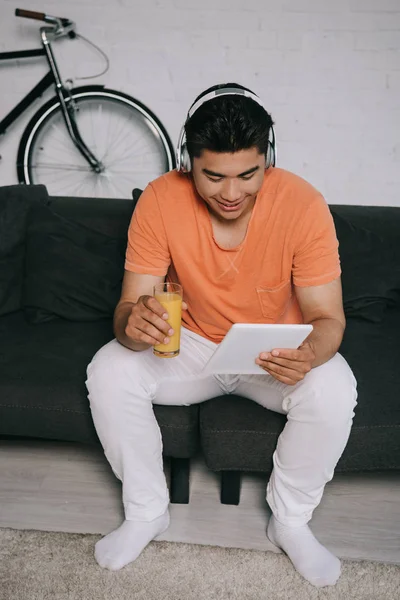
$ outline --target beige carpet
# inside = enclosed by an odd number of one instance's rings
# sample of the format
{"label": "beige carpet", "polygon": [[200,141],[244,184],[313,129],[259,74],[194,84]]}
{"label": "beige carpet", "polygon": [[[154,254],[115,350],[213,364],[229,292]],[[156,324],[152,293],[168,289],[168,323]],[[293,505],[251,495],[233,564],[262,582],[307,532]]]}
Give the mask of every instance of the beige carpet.
{"label": "beige carpet", "polygon": [[93,557],[94,543],[102,536],[0,529],[0,600],[161,600],[286,600],[290,599],[301,600],[398,600],[400,596],[400,566],[366,562],[343,562],[343,572],[339,583],[333,588],[316,589],[304,581],[294,570],[285,555],[263,552],[163,542],[152,542],[137,561],[119,572],[109,572],[98,567]]}

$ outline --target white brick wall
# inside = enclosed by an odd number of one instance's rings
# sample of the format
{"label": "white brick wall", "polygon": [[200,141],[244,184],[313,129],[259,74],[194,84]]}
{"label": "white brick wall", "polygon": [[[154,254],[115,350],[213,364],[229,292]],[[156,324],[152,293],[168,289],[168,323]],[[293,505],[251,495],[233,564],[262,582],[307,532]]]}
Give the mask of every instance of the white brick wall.
{"label": "white brick wall", "polygon": [[[80,32],[102,47],[111,59],[111,70],[99,80],[75,81],[76,85],[99,82],[131,94],[150,106],[161,119],[175,142],[189,105],[197,94],[207,87],[219,82],[236,81],[253,89],[262,99],[275,120],[279,147],[279,165],[302,175],[322,191],[330,203],[400,205],[400,0],[197,0],[0,0],[0,50],[31,48],[38,44],[38,22],[14,18],[15,6],[69,17],[76,21]],[[41,59],[30,59],[17,66],[9,62],[0,64],[0,118],[4,116],[47,70]],[[78,41],[62,40],[55,46],[64,76],[75,78],[102,70],[102,62],[94,52]],[[33,111],[29,112],[0,139],[0,184],[16,183],[15,160],[20,135]]]}

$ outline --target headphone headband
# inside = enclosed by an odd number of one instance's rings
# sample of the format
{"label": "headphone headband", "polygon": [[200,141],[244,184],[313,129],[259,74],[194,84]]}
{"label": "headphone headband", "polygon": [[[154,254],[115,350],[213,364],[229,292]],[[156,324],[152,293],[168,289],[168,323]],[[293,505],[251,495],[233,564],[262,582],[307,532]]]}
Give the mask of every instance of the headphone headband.
{"label": "headphone headband", "polygon": [[188,111],[187,120],[191,118],[201,105],[212,99],[216,98],[220,96],[229,95],[241,95],[252,99],[264,108],[264,107],[261,101],[256,95],[249,91],[242,88],[231,88],[228,87],[215,90],[203,96],[192,105]]}
{"label": "headphone headband", "polygon": [[[231,87],[227,86],[212,91],[199,98],[189,109],[186,121],[182,128],[179,136],[176,154],[177,162],[177,171],[186,173],[191,171],[191,163],[188,151],[187,152],[185,124],[203,104],[215,98],[226,95],[238,95],[248,97],[260,105],[265,110],[262,102],[253,92],[241,87]],[[276,140],[273,126],[271,126],[270,138],[267,151],[265,168],[267,169],[270,165],[275,166],[276,160]]]}

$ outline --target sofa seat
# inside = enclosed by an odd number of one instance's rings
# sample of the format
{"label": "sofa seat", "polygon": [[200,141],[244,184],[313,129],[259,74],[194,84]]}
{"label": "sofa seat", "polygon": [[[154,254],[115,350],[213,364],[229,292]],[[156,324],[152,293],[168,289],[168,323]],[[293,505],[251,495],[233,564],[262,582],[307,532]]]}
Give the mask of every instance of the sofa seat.
{"label": "sofa seat", "polygon": [[[86,443],[99,443],[92,419],[85,385],[86,367],[98,349],[113,338],[111,319],[93,322],[74,322],[58,319],[35,325],[28,324],[22,311],[0,317],[0,435],[41,438]],[[177,458],[190,458],[198,449],[198,407],[167,406],[155,406],[155,414],[161,429],[165,455]]]}

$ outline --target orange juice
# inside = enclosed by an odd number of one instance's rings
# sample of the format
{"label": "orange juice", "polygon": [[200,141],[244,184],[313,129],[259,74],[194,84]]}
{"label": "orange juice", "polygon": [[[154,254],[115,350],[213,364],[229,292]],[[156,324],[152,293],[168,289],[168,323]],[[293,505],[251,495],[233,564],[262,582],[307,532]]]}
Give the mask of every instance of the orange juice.
{"label": "orange juice", "polygon": [[155,346],[153,351],[156,356],[168,358],[178,356],[180,349],[181,315],[182,311],[182,297],[179,293],[166,291],[161,292],[155,291],[155,297],[166,310],[168,314],[168,323],[174,331],[174,335],[170,336],[170,340],[168,344],[159,344]]}

